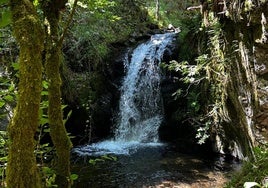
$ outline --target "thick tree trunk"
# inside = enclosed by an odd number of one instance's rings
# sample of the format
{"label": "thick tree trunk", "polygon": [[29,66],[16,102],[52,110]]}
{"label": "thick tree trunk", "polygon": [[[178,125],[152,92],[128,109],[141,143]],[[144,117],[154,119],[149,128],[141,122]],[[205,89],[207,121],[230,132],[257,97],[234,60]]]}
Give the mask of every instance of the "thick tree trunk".
{"label": "thick tree trunk", "polygon": [[35,142],[34,138],[39,122],[39,108],[41,97],[41,93],[42,87],[41,83],[42,75],[42,62],[43,40],[44,39],[42,27],[39,22],[37,13],[31,1],[27,0],[10,0],[14,30],[14,34],[20,46],[19,69],[20,77],[18,95],[18,101],[13,118],[8,128],[9,137],[10,141],[9,150],[7,170],[7,184],[9,188],[37,188],[41,187],[41,181],[36,163],[36,159],[34,154]]}
{"label": "thick tree trunk", "polygon": [[50,129],[50,134],[54,145],[56,149],[56,158],[55,162],[56,178],[56,184],[61,188],[65,188],[70,187],[71,183],[70,178],[70,150],[72,145],[70,140],[68,136],[63,122],[63,118],[61,106],[61,79],[60,75],[61,55],[61,45],[58,45],[59,39],[58,23],[59,23],[58,11],[53,12],[48,10],[46,13],[49,28],[47,37],[46,64],[46,73],[49,84],[48,92],[49,104],[48,113]]}

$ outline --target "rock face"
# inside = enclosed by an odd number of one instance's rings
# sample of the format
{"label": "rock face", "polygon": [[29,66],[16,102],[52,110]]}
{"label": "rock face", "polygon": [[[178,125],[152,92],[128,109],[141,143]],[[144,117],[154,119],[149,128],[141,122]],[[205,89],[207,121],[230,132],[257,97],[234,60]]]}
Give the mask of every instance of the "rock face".
{"label": "rock face", "polygon": [[[220,131],[215,131],[215,142],[218,136],[220,141],[218,145],[216,142],[216,148],[219,152],[221,147],[222,149],[239,158],[244,158],[250,156],[252,148],[267,141],[268,113],[267,93],[268,69],[267,70],[268,63],[267,48],[268,50],[267,39],[267,15],[268,5],[267,1],[262,1],[260,4],[255,2],[248,7],[247,5],[248,1],[243,1],[244,3],[239,4],[235,1],[228,4],[222,12],[228,12],[228,16],[222,16],[221,21],[226,25],[222,28],[225,34],[226,43],[230,46],[235,44],[237,49],[235,57],[232,60],[228,72],[230,75],[227,87],[227,99],[226,108],[230,118],[230,121],[226,121],[219,127],[224,133],[222,137],[218,132]],[[224,51],[230,56],[234,52],[230,47]],[[241,9],[236,6],[241,6]]]}
{"label": "rock face", "polygon": [[254,50],[252,56],[254,63],[255,72],[257,80],[257,90],[259,106],[255,119],[256,136],[256,140],[258,144],[262,144],[267,143],[268,139],[268,132],[267,134],[268,126],[268,69],[268,53],[267,55],[268,47],[268,35],[267,33],[268,29],[268,25],[267,21],[268,17],[267,13],[268,9],[268,1],[264,1],[260,4],[256,5],[252,11],[252,22],[255,26],[255,30],[252,34],[255,40],[253,44]]}
{"label": "rock face", "polygon": [[268,138],[267,129],[268,131],[268,86],[267,88],[268,82],[268,56],[267,52],[268,48],[268,35],[267,33],[268,25],[267,21],[268,17],[267,12],[268,8],[268,4],[266,0],[262,5],[257,7],[255,12],[257,13],[254,16],[254,23],[255,21],[258,25],[259,29],[259,34],[256,39],[254,45],[255,49],[254,51],[255,69],[257,77],[258,85],[258,93],[260,106],[258,114],[256,116],[256,127],[260,134],[259,135],[258,141],[261,143],[266,143]]}
{"label": "rock face", "polygon": [[[222,36],[208,34],[208,38],[212,36],[215,38],[210,39],[210,45],[217,43],[219,47],[216,52],[220,52],[220,55],[214,52],[214,48],[204,52],[206,53],[210,52],[210,64],[209,69],[206,74],[207,82],[203,84],[201,93],[203,102],[202,108],[208,108],[208,112],[202,111],[212,116],[213,125],[210,129],[210,140],[213,145],[215,151],[220,153],[229,154],[240,159],[246,158],[252,155],[252,148],[267,141],[268,115],[268,92],[267,84],[268,78],[267,31],[268,27],[267,22],[266,13],[268,9],[268,4],[265,0],[261,3],[257,3],[248,8],[245,2],[241,3],[235,1],[228,4],[211,3],[203,13],[203,19],[205,27],[210,33],[218,29],[213,27],[213,23],[217,18],[221,27]],[[172,79],[164,80],[164,92],[167,116],[169,121],[167,125],[179,123],[171,116],[175,115],[176,106],[180,106],[180,112],[175,116],[179,117],[187,111],[186,102],[181,101],[176,103],[173,99],[168,97],[176,86],[172,83]],[[181,126],[166,134],[173,133],[177,131],[182,131],[182,137],[188,134],[190,141],[195,137],[194,132],[186,127]],[[210,18],[208,14],[214,14],[214,19]],[[218,69],[219,65],[223,65],[221,69]],[[162,127],[163,133],[166,129]],[[216,107],[211,111],[212,106]]]}
{"label": "rock face", "polygon": [[[256,62],[255,67],[257,76],[258,86],[258,93],[260,105],[259,111],[257,115],[256,116],[256,127],[260,134],[258,134],[264,137],[258,137],[258,141],[262,143],[266,143],[268,139],[268,132],[267,134],[268,126],[268,75],[268,53],[267,55],[268,47],[268,41],[263,39],[260,43],[256,43],[255,48],[255,54],[254,52]],[[265,32],[264,34],[266,33],[265,29],[263,32]]]}
{"label": "rock face", "polygon": [[[121,79],[124,73],[124,69],[123,60],[120,54],[123,54],[125,48],[118,47],[115,52],[108,58],[102,68],[98,68],[88,73],[75,73],[76,76],[71,76],[71,78],[66,78],[66,85],[63,87],[70,87],[70,89],[66,89],[67,92],[71,90],[71,94],[65,92],[65,100],[72,111],[72,114],[66,126],[69,132],[76,136],[73,140],[74,145],[98,141],[101,139],[106,138],[112,135],[114,120],[120,94],[119,88],[121,83]],[[71,82],[67,81],[71,79]]]}

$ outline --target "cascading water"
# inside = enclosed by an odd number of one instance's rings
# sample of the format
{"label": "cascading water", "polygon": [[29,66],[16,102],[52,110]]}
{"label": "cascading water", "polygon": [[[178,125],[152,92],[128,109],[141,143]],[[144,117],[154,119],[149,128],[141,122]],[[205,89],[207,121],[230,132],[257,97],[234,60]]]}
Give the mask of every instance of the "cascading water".
{"label": "cascading water", "polygon": [[121,89],[122,93],[120,99],[118,128],[116,129],[115,136],[115,140],[120,141],[154,142],[158,142],[158,127],[160,126],[162,118],[162,106],[160,88],[160,69],[159,64],[168,44],[170,44],[172,39],[173,39],[172,34],[161,34],[152,36],[151,40],[138,46],[133,52],[131,62],[125,61],[125,65],[127,72]]}
{"label": "cascading water", "polygon": [[77,148],[73,150],[81,155],[100,155],[109,153],[122,154],[128,154],[132,151],[134,151],[139,147],[158,145],[158,129],[162,121],[163,117],[162,103],[161,99],[160,86],[161,71],[160,70],[159,64],[166,50],[170,50],[170,45],[175,37],[176,33],[168,33],[164,34],[159,34],[153,35],[149,41],[141,44],[134,50],[130,61],[125,60],[126,75],[121,88],[121,95],[119,105],[119,109],[117,126],[115,133],[114,139]]}

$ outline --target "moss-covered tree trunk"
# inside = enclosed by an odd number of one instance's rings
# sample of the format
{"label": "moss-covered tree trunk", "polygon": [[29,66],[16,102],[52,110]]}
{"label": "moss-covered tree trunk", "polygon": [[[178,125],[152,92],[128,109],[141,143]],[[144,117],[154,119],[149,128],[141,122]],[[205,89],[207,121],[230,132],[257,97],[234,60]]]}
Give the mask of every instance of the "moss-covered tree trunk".
{"label": "moss-covered tree trunk", "polygon": [[41,97],[41,92],[42,88],[41,84],[42,74],[42,61],[43,41],[44,37],[41,23],[39,23],[38,16],[32,2],[28,0],[11,0],[12,21],[13,23],[14,34],[20,47],[19,66],[19,77],[18,102],[14,114],[14,116],[8,128],[9,137],[10,141],[9,150],[7,170],[7,184],[9,188],[37,188],[41,187],[41,179],[39,175],[34,152],[35,144],[34,136],[36,132],[39,122],[39,108]]}
{"label": "moss-covered tree trunk", "polygon": [[61,78],[60,74],[61,58],[61,45],[59,42],[59,33],[58,29],[59,25],[59,12],[62,7],[56,7],[60,4],[53,4],[53,1],[45,10],[45,15],[48,22],[46,54],[46,63],[45,65],[47,78],[49,83],[48,94],[49,103],[48,112],[51,139],[56,149],[55,169],[56,171],[56,183],[59,187],[66,188],[71,186],[70,175],[70,150],[72,145],[70,140],[68,136],[63,122],[63,118],[61,106]]}

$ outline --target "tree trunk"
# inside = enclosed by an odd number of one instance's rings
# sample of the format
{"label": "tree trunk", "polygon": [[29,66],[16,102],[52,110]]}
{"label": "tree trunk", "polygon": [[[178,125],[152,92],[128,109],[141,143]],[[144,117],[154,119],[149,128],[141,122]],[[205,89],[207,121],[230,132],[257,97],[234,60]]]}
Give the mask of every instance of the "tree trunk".
{"label": "tree trunk", "polygon": [[49,29],[47,33],[46,63],[45,65],[47,78],[49,83],[48,94],[49,103],[48,112],[51,139],[56,149],[55,169],[56,171],[56,184],[60,187],[65,188],[70,187],[71,183],[70,178],[70,150],[72,145],[70,140],[68,136],[63,122],[63,118],[61,106],[61,79],[60,75],[61,55],[61,45],[58,45],[59,39],[58,22],[59,24],[59,10],[56,10],[55,5],[50,5],[46,11],[45,15],[48,21],[48,27]]}
{"label": "tree trunk", "polygon": [[42,87],[41,83],[42,79],[42,62],[43,40],[44,39],[42,27],[35,9],[31,1],[27,0],[11,0],[10,2],[12,14],[12,21],[14,28],[14,34],[19,45],[20,45],[19,70],[18,102],[14,114],[14,116],[8,127],[9,139],[10,139],[7,170],[7,186],[10,188],[37,188],[41,187],[41,180],[36,163],[34,151],[36,143],[34,139],[34,136],[37,130],[39,122],[39,108],[41,97],[41,93]]}

